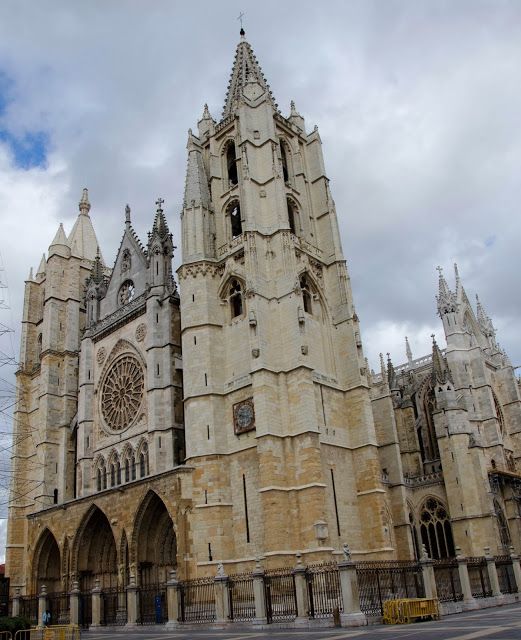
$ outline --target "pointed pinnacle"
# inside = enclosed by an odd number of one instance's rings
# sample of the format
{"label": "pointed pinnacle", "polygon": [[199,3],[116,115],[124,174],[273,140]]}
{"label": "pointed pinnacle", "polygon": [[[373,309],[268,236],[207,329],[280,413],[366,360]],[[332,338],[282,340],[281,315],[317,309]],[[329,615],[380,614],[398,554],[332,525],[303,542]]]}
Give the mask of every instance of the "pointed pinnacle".
{"label": "pointed pinnacle", "polygon": [[82,194],[79,204],[79,209],[80,213],[84,214],[88,214],[90,210],[91,207],[88,196],[88,189],[84,187]]}
{"label": "pointed pinnacle", "polygon": [[126,203],[125,212],[125,222],[128,227],[131,223],[131,219],[130,215],[131,213],[131,209],[129,205],[127,204]]}
{"label": "pointed pinnacle", "polygon": [[410,347],[410,346],[407,335],[406,337],[405,335],[406,353],[407,359],[409,363],[412,361],[412,351]]}

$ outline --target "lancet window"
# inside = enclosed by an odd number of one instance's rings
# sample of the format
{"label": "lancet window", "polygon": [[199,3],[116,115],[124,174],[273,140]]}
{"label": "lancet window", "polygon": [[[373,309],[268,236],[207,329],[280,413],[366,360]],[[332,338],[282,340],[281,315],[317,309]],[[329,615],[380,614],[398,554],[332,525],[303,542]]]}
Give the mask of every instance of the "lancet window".
{"label": "lancet window", "polygon": [[231,315],[232,319],[241,316],[243,313],[243,299],[242,288],[240,283],[237,279],[232,279],[229,289],[229,298],[231,311]]}
{"label": "lancet window", "polygon": [[281,154],[281,161],[283,173],[284,182],[287,183],[289,182],[289,176],[288,159],[286,147],[285,143],[281,142],[280,146]]}
{"label": "lancet window", "polygon": [[511,538],[507,521],[503,510],[498,500],[494,498],[494,509],[498,527],[499,537],[502,546],[504,550],[508,550],[511,544]]}
{"label": "lancet window", "polygon": [[502,408],[496,395],[493,390],[492,393],[494,403],[494,407],[499,426],[500,431],[503,435],[504,431],[504,417],[503,413]]}
{"label": "lancet window", "polygon": [[149,468],[148,447],[146,443],[143,445],[139,454],[139,472],[140,478],[145,477],[149,472]]}
{"label": "lancet window", "polygon": [[430,558],[437,559],[448,557],[454,557],[455,553],[452,530],[447,510],[439,500],[431,497],[426,500],[420,512],[420,535],[422,543],[425,547]]}
{"label": "lancet window", "polygon": [[107,475],[105,462],[102,457],[98,462],[97,466],[96,475],[97,486],[97,490],[100,491],[107,489]]}
{"label": "lancet window", "polygon": [[226,147],[226,164],[228,181],[230,188],[238,184],[238,174],[237,167],[236,150],[234,142],[230,141]]}
{"label": "lancet window", "polygon": [[291,200],[287,198],[287,203],[288,221],[290,230],[293,234],[297,234],[297,225],[298,213],[295,206]]}
{"label": "lancet window", "polygon": [[311,314],[313,313],[312,304],[312,300],[311,289],[310,285],[309,280],[306,274],[303,274],[300,278],[300,286],[302,295],[304,311],[307,313]]}
{"label": "lancet window", "polygon": [[242,225],[241,212],[240,205],[238,201],[234,201],[228,208],[228,214],[230,222],[230,227],[231,237],[234,238],[240,236],[242,233]]}

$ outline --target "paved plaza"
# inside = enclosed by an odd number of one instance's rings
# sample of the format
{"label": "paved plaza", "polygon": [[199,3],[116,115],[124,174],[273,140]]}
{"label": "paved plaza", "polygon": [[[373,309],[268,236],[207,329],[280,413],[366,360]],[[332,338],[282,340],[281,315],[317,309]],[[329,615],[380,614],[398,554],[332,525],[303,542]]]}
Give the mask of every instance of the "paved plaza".
{"label": "paved plaza", "polygon": [[502,640],[521,640],[521,603],[518,604],[448,616],[438,621],[393,626],[379,625],[356,628],[332,628],[311,630],[283,629],[274,628],[259,630],[254,630],[234,627],[227,630],[214,630],[206,628],[171,631],[157,627],[146,627],[133,631],[114,628],[84,632],[84,638],[91,640],[103,640],[120,639],[122,634],[136,640],[155,639],[195,639],[220,640],[281,639],[296,640],[300,638],[307,640],[348,640],[352,638],[363,640],[397,640],[404,639],[417,640],[473,640],[477,639]]}

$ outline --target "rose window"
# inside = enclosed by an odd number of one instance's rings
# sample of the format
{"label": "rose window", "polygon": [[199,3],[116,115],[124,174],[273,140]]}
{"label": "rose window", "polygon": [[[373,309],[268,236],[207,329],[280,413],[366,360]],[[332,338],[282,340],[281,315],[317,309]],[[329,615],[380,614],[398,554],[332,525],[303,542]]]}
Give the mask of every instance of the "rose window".
{"label": "rose window", "polygon": [[104,420],[111,429],[119,431],[128,428],[135,419],[143,398],[144,382],[144,376],[142,368],[138,360],[133,355],[125,355],[114,362],[107,374],[103,385],[101,399],[101,409]]}

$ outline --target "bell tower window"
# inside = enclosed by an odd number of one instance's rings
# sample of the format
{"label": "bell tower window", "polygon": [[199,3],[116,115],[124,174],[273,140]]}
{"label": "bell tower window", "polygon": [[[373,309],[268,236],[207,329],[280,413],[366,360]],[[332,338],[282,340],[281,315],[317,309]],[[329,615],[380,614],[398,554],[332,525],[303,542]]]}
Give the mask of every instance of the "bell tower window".
{"label": "bell tower window", "polygon": [[240,205],[238,201],[236,201],[230,206],[229,211],[231,234],[232,238],[239,237],[242,233],[242,225]]}
{"label": "bell tower window", "polygon": [[240,283],[235,279],[231,281],[230,289],[230,293],[229,300],[230,298],[231,315],[232,319],[241,316],[243,313],[243,308],[242,289]]}
{"label": "bell tower window", "polygon": [[312,314],[312,299],[310,290],[309,283],[307,276],[305,274],[300,277],[300,285],[302,293],[304,311],[307,313]]}
{"label": "bell tower window", "polygon": [[234,186],[238,184],[238,178],[235,143],[232,141],[228,143],[226,150],[226,158],[227,174],[230,187]]}
{"label": "bell tower window", "polygon": [[287,202],[288,222],[291,233],[296,234],[296,219],[297,215],[294,205],[288,198]]}
{"label": "bell tower window", "polygon": [[284,182],[287,183],[289,182],[289,177],[288,162],[286,149],[285,145],[282,141],[280,145],[281,153],[281,159],[283,174]]}

